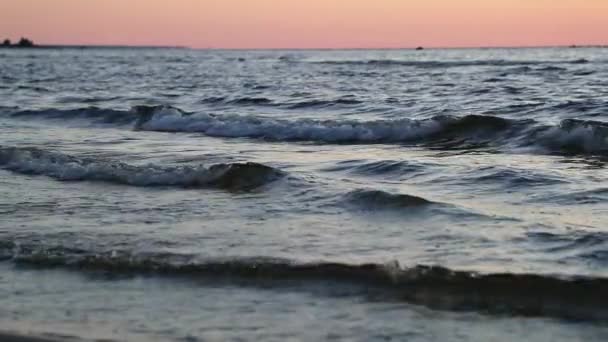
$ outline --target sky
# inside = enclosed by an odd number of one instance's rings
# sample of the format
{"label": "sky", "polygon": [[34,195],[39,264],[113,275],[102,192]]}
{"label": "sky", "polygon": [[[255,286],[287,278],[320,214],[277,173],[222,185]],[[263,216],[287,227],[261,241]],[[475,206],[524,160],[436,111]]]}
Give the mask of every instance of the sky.
{"label": "sky", "polygon": [[589,45],[608,44],[608,0],[0,0],[0,37],[15,40],[24,35],[41,44],[146,45],[183,46],[198,48],[358,48],[445,47]]}

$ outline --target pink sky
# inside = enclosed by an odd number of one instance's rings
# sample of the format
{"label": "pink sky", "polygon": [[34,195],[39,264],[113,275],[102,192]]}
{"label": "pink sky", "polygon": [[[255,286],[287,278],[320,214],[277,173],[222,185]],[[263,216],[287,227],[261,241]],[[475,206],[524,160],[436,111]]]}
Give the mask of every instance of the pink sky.
{"label": "pink sky", "polygon": [[524,46],[586,44],[608,44],[608,0],[0,0],[0,38],[7,37],[14,40],[22,36],[30,37],[39,43],[53,44],[176,45],[200,48],[364,48],[430,46],[441,47],[491,46]]}

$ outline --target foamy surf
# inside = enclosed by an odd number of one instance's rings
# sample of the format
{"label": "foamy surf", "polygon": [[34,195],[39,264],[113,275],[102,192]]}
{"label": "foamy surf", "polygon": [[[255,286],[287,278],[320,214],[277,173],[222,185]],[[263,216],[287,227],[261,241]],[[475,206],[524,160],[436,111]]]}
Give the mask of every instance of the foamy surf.
{"label": "foamy surf", "polygon": [[233,137],[256,138],[277,141],[309,141],[331,143],[422,143],[440,146],[444,144],[454,147],[466,147],[468,143],[482,142],[490,146],[507,147],[541,147],[553,152],[586,153],[605,154],[608,150],[608,124],[599,121],[567,119],[555,126],[542,124],[532,120],[516,120],[487,115],[447,116],[437,116],[430,119],[412,120],[408,119],[396,120],[357,121],[351,120],[284,120],[265,117],[241,116],[219,116],[202,113],[186,113],[173,107],[156,107],[137,122],[136,129],[143,130],[173,132],[196,132],[215,137]]}
{"label": "foamy surf", "polygon": [[211,137],[232,138],[250,138],[274,141],[306,141],[331,144],[419,144],[435,148],[462,149],[481,147],[499,148],[505,151],[524,148],[536,148],[534,152],[605,155],[608,151],[608,124],[602,121],[567,119],[556,125],[547,125],[530,119],[518,120],[488,115],[441,116],[425,119],[374,120],[370,121],[298,119],[290,120],[259,116],[227,115],[187,112],[171,106],[137,106],[128,111],[104,110],[92,107],[79,110],[51,110],[15,112],[12,117],[31,117],[70,120],[93,120],[93,123],[131,125],[135,130],[144,131],[200,133]]}

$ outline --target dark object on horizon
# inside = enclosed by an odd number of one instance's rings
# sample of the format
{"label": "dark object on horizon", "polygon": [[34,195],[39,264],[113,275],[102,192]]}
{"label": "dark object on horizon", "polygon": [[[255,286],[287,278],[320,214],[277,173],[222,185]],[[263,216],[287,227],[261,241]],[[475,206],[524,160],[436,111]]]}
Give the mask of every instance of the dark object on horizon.
{"label": "dark object on horizon", "polygon": [[33,41],[27,38],[22,37],[16,44],[12,44],[12,43],[10,39],[5,39],[0,46],[0,47],[19,48],[29,48],[36,47]]}
{"label": "dark object on horizon", "polygon": [[419,50],[424,50],[424,48],[420,46],[418,47],[414,50],[421,51]]}
{"label": "dark object on horizon", "polygon": [[18,47],[33,47],[34,45],[33,41],[29,39],[25,38],[21,38],[17,44]]}

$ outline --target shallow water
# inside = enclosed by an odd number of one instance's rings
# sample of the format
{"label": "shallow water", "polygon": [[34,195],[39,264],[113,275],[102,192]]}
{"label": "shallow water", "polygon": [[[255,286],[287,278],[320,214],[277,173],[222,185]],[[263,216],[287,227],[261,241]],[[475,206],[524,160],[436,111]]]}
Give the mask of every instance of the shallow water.
{"label": "shallow water", "polygon": [[608,157],[608,50],[558,48],[396,51],[206,51],[157,49],[0,50],[0,268],[0,319],[2,329],[121,340],[251,340],[388,339],[485,341],[490,340],[602,340],[606,338],[608,263],[608,194],[606,162]]}

